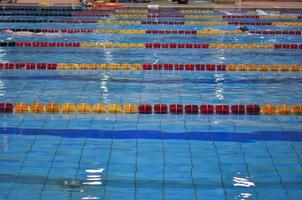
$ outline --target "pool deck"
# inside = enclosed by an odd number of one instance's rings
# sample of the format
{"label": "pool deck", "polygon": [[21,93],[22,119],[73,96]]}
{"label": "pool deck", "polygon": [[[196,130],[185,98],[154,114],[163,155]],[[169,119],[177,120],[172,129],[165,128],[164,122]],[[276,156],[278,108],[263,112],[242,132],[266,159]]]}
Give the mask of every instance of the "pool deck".
{"label": "pool deck", "polygon": [[[125,4],[126,6],[137,7],[145,7],[148,5],[159,5],[162,7],[180,7],[189,8],[194,7],[215,8],[302,8],[302,2],[274,2],[266,1],[268,2],[263,1],[259,2],[260,1],[246,1],[242,2],[238,1],[237,0],[235,4],[219,4],[208,2],[202,3],[204,2],[198,3],[190,3],[186,5],[181,5],[176,3],[172,3],[160,1],[153,1],[149,3],[129,3]],[[28,5],[29,6],[36,5],[40,2],[48,2],[53,6],[79,6],[79,1],[77,0],[47,0],[43,1],[31,0],[17,0],[16,3],[12,4],[7,4],[9,5],[24,6]]]}

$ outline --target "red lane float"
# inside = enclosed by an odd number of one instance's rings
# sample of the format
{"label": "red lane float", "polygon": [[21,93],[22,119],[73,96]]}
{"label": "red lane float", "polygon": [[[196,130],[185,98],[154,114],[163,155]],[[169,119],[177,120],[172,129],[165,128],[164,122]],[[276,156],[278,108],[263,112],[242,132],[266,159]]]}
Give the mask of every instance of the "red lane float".
{"label": "red lane float", "polygon": [[169,110],[171,114],[182,114],[183,112],[183,105],[179,104],[172,104],[169,106]]}
{"label": "red lane float", "polygon": [[53,20],[54,23],[61,23],[74,24],[78,24],[83,23],[85,24],[96,23],[99,21],[97,20]]}
{"label": "red lane float", "polygon": [[148,34],[182,34],[193,35],[191,34],[196,35],[197,33],[197,31],[195,30],[145,30],[145,33]]}
{"label": "red lane float", "polygon": [[227,19],[236,19],[240,18],[241,20],[241,18],[248,19],[259,19],[260,17],[256,15],[223,15],[222,18]]}
{"label": "red lane float", "polygon": [[184,15],[178,14],[148,14],[147,17],[150,18],[184,18]]}
{"label": "red lane float", "polygon": [[13,108],[14,108],[12,103],[8,103],[4,102],[6,103],[0,103],[0,113],[12,113],[13,112]]}
{"label": "red lane float", "polygon": [[155,114],[166,114],[168,112],[168,108],[166,104],[155,104],[153,109]]}
{"label": "red lane float", "polygon": [[256,34],[266,34],[281,35],[279,34],[284,35],[288,35],[286,34],[295,35],[301,35],[302,32],[300,31],[280,31],[282,30],[273,31],[269,30],[271,31],[249,31],[249,33]]}
{"label": "red lane float", "polygon": [[243,105],[232,105],[231,108],[231,112],[234,114],[245,114],[245,106]]}
{"label": "red lane float", "polygon": [[110,16],[109,14],[95,13],[75,13],[71,15],[74,17],[110,17]]}
{"label": "red lane float", "polygon": [[256,115],[260,114],[261,109],[259,105],[251,104],[253,105],[246,105],[246,113],[250,115]]}
{"label": "red lane float", "polygon": [[139,113],[142,114],[151,114],[153,110],[152,109],[152,105],[148,104],[140,104],[138,108],[139,108]]}
{"label": "red lane float", "polygon": [[274,44],[274,48],[277,49],[302,49],[302,44]]}
{"label": "red lane float", "polygon": [[0,69],[18,69],[35,70],[56,70],[58,65],[54,63],[0,63]]}
{"label": "red lane float", "polygon": [[199,105],[186,105],[184,111],[185,109],[185,113],[188,114],[198,114],[199,113],[198,106]]}
{"label": "red lane float", "polygon": [[[194,44],[188,43],[145,43],[145,48],[156,48],[154,49],[163,48],[195,48],[193,49],[199,48],[218,48],[218,46],[214,47],[213,46],[211,47],[211,44],[206,44],[208,43],[203,44],[195,43]],[[282,48],[285,49],[302,49],[302,44],[272,44],[274,45],[273,48],[278,49]],[[265,48],[260,46],[261,45],[260,43],[258,47],[253,47],[254,44],[250,44],[251,48]],[[230,48],[235,48],[236,50],[235,44],[233,44],[232,43],[232,47],[227,47]],[[240,44],[236,44],[237,45],[242,45]],[[221,47],[224,48],[228,48],[226,47]],[[267,44],[262,44],[265,45]],[[242,47],[237,47],[240,48]]]}
{"label": "red lane float", "polygon": [[142,64],[142,69],[145,70],[198,70],[217,71],[225,71],[226,69],[226,65],[222,64],[214,65],[216,64],[205,64],[207,65],[201,64]]}
{"label": "red lane float", "polygon": [[217,105],[216,104],[215,109],[216,114],[223,114],[224,115],[229,114],[229,106],[227,105]]}
{"label": "red lane float", "polygon": [[206,114],[206,115],[210,114],[214,114],[214,106],[212,105],[207,105],[209,104],[205,105],[201,105],[200,108],[200,113],[202,114]]}
{"label": "red lane float", "polygon": [[302,14],[302,10],[283,10],[279,11],[280,13],[281,14]]}
{"label": "red lane float", "polygon": [[228,22],[229,25],[252,25],[265,26],[272,25],[272,22]]}
{"label": "red lane float", "polygon": [[184,25],[185,23],[186,22],[178,21],[142,21],[139,23],[146,25],[146,24],[149,25]]}
{"label": "red lane float", "polygon": [[165,9],[160,8],[162,9],[147,9],[148,13],[157,13],[172,12],[178,12],[181,10],[175,9],[171,9],[163,8]]}
{"label": "red lane float", "polygon": [[59,42],[61,43],[49,42],[16,42],[16,47],[80,47],[81,45],[81,43],[67,43]]}

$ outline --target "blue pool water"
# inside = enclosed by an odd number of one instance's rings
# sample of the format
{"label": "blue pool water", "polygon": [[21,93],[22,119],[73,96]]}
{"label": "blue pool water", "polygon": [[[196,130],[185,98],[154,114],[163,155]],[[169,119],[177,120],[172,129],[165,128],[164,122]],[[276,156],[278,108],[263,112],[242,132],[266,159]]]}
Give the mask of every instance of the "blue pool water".
{"label": "blue pool water", "polygon": [[[302,192],[302,115],[200,115],[88,114],[0,114],[0,199],[10,200],[33,199],[95,199],[118,200],[123,199],[154,200],[300,200]],[[0,69],[0,102],[16,103],[20,102],[97,103],[124,103],[207,104],[287,104],[292,105],[301,104],[302,73],[296,72],[165,71],[116,70],[100,71],[91,70],[71,71],[8,70]],[[58,63],[144,63],[277,64],[302,65],[301,50],[247,49],[130,49],[34,48],[0,47],[0,63],[33,62]],[[2,33],[0,35],[0,41],[92,42],[107,42],[120,43],[124,42],[195,43],[301,43],[301,35],[208,35],[204,36],[186,35],[135,35],[90,33],[74,34],[63,34],[59,36],[19,36]],[[0,23],[0,29],[11,28],[82,29],[146,29],[197,30],[211,28],[207,26],[179,25],[115,25],[40,23]],[[293,30],[302,31],[302,27],[268,26],[249,26],[250,30]],[[1,19],[79,19],[70,17],[9,17],[1,16]],[[234,25],[210,27],[216,29],[227,30],[237,29]],[[284,18],[265,21],[284,21]]]}

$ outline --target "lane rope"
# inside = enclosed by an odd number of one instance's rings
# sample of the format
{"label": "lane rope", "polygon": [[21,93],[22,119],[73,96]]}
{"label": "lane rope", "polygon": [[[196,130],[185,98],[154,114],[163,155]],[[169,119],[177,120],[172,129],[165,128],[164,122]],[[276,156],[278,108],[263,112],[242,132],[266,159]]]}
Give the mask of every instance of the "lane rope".
{"label": "lane rope", "polygon": [[50,16],[55,17],[53,16],[66,17],[101,17],[120,18],[124,18],[128,19],[129,18],[136,19],[159,18],[174,18],[197,19],[258,19],[277,19],[275,20],[282,19],[290,19],[295,20],[302,19],[302,16],[298,15],[198,15],[182,14],[178,13],[170,14],[160,14],[156,13],[150,14],[112,14],[93,12],[87,12],[65,13],[47,13],[43,12],[41,13],[37,12],[31,13],[26,12],[22,13],[15,13],[7,12],[9,13],[1,12],[0,16],[38,16],[42,17],[43,16],[45,17]]}
{"label": "lane rope", "polygon": [[0,47],[27,47],[25,48],[34,47],[34,48],[41,47],[58,47],[63,48],[67,47],[72,48],[123,48],[130,49],[134,48],[159,49],[180,49],[178,48],[185,49],[183,48],[190,49],[281,49],[302,50],[302,44],[292,44],[294,43],[288,44],[289,43],[283,44],[272,44],[250,43],[221,43],[217,44],[199,43],[75,43],[53,42],[24,42],[18,41],[16,42],[12,41],[9,42],[0,42]]}
{"label": "lane rope", "polygon": [[[144,30],[132,29],[59,29],[9,29],[16,32],[23,31],[27,31],[37,33],[66,33],[70,34],[70,33],[74,34],[77,33],[90,33],[113,34],[172,34],[195,35],[208,35],[241,34],[245,34],[278,35],[301,35],[302,31],[292,30],[293,31],[277,30],[273,31],[269,30],[253,31],[246,31],[244,32],[240,30],[222,31],[224,30],[173,30],[151,29]],[[4,30],[6,29],[1,29]]]}
{"label": "lane rope", "polygon": [[[80,8],[76,7],[58,8],[44,8],[22,7],[23,8],[11,7],[7,6],[2,8],[3,11],[33,11],[56,12],[76,12],[74,11],[83,12],[106,12],[129,13],[149,13],[147,12],[156,13],[172,13],[176,12],[187,13],[220,13],[224,11],[226,10],[209,9],[197,8],[199,9],[173,7],[165,8],[154,9],[140,8],[133,8],[129,7],[120,9],[106,8]],[[266,8],[262,8],[264,11],[269,13],[270,14],[302,14],[302,10],[300,9],[278,9],[280,10]],[[241,9],[240,13],[257,14],[256,9],[251,8],[247,8],[245,9]],[[228,11],[235,11],[232,9]],[[237,9],[235,12],[238,13]]]}
{"label": "lane rope", "polygon": [[205,104],[200,105],[192,104],[187,105],[177,104],[137,104],[109,104],[97,103],[93,104],[85,103],[77,103],[77,104],[69,102],[60,104],[60,103],[46,103],[35,102],[31,104],[23,102],[13,104],[8,102],[0,103],[0,113],[15,113],[17,114],[24,113],[43,114],[41,113],[54,114],[62,113],[60,114],[203,114],[210,115],[208,114],[226,115],[230,114],[239,115],[247,114],[250,115],[286,115],[293,114],[298,115],[302,114],[302,105],[285,105],[287,104],[277,105],[267,104],[261,106],[257,104],[244,105],[238,104],[234,105],[218,104],[219,105]]}
{"label": "lane rope", "polygon": [[267,65],[263,64],[259,65],[253,64],[183,64],[159,63],[155,64],[147,63],[139,64],[141,63],[132,63],[134,64],[126,63],[70,63],[0,63],[0,69],[15,70],[173,70],[178,71],[182,70],[191,71],[270,71],[277,72],[275,71],[286,72],[290,71],[297,72],[302,72],[302,65]]}
{"label": "lane rope", "polygon": [[38,20],[34,19],[30,20],[24,19],[0,19],[0,23],[57,23],[78,24],[103,24],[110,25],[108,24],[129,25],[139,24],[148,25],[199,25],[204,26],[223,25],[227,26],[228,25],[243,25],[264,26],[295,26],[299,27],[302,26],[302,22],[261,22],[257,21],[253,22],[241,21],[230,21],[228,22],[224,21],[218,22],[220,21],[141,21],[131,20],[133,21],[125,20]]}

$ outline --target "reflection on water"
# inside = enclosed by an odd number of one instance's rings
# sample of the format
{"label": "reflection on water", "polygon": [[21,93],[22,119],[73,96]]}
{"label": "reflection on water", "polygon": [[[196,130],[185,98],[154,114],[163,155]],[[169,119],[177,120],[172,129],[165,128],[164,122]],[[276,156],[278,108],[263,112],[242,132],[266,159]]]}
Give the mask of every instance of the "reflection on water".
{"label": "reflection on water", "polygon": [[224,98],[224,94],[223,96],[224,90],[224,74],[220,73],[220,74],[215,73],[217,74],[214,74],[216,86],[215,87],[215,94],[218,100],[223,100]]}
{"label": "reflection on water", "polygon": [[4,83],[1,79],[0,82],[0,97],[5,96],[5,90],[6,88]]}
{"label": "reflection on water", "polygon": [[[104,168],[97,168],[93,169],[86,169],[85,171],[87,174],[87,179],[82,183],[83,185],[98,186],[102,185],[102,173],[104,172]],[[83,200],[94,199],[100,199],[99,197],[89,194],[86,196],[82,197]],[[82,192],[86,191],[84,190],[80,191]],[[88,192],[90,191],[85,190]]]}
{"label": "reflection on water", "polygon": [[100,86],[100,92],[102,95],[102,99],[104,103],[108,103],[108,97],[109,93],[108,95],[109,92],[108,87],[107,85],[109,80],[109,76],[105,74],[104,74],[102,78],[101,77]]}
{"label": "reflection on water", "polygon": [[1,151],[4,152],[6,152],[8,149],[9,144],[8,137],[7,136],[3,136],[2,141],[2,147]]}
{"label": "reflection on water", "polygon": [[247,187],[251,187],[253,186],[254,188],[255,184],[254,183],[245,178],[237,177],[233,177],[233,183],[234,181],[233,185],[236,186]]}
{"label": "reflection on water", "polygon": [[84,171],[87,173],[87,178],[85,182],[83,182],[83,185],[101,185],[102,183],[102,179],[101,175],[102,177],[102,173],[104,170],[104,168],[99,168],[95,169],[88,169]]}
{"label": "reflection on water", "polygon": [[[255,187],[255,183],[251,182],[253,181],[248,180],[248,178],[237,177],[233,177],[233,186],[236,187],[243,187],[247,188],[251,187]],[[239,195],[234,198],[236,199],[245,200],[252,196],[253,195],[247,192],[242,192],[238,194]]]}

